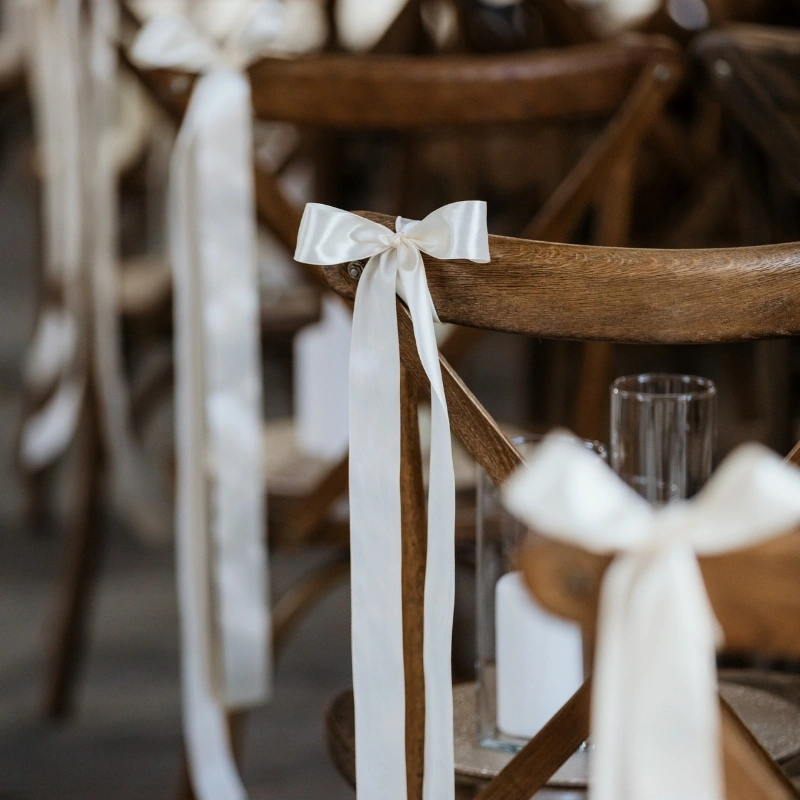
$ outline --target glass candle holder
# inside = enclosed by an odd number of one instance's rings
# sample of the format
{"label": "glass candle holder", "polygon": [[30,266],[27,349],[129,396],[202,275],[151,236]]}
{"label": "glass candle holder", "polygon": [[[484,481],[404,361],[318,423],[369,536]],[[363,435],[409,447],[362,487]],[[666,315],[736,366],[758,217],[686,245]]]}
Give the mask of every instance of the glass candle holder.
{"label": "glass candle holder", "polygon": [[715,437],[716,389],[712,381],[700,377],[676,374],[642,374],[618,378],[611,386],[611,467],[634,489],[654,505],[661,505],[690,497],[697,493],[709,478],[712,470]]}
{"label": "glass candle holder", "polygon": [[[478,741],[484,746],[515,753],[551,718],[582,684],[584,678],[581,633],[579,626],[555,617],[538,606],[527,590],[517,566],[518,546],[533,532],[504,509],[500,491],[482,469],[478,466],[476,593],[477,662],[476,711]],[[517,437],[511,441],[525,459],[543,436]],[[606,448],[598,442],[584,441],[586,447],[607,461]]]}

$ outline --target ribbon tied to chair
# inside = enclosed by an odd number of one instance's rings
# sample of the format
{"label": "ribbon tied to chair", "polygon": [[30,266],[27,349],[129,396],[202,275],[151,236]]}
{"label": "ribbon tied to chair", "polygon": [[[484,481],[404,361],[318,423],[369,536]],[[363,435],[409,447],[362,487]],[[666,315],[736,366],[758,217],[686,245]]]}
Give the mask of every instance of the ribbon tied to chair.
{"label": "ribbon tied to chair", "polygon": [[[131,53],[139,65],[199,72],[175,147],[170,172],[170,250],[175,283],[178,473],[177,527],[178,545],[178,580],[182,627],[184,724],[194,788],[201,800],[237,800],[245,795],[230,752],[223,707],[243,707],[265,700],[269,679],[269,616],[265,542],[260,353],[260,308],[257,276],[251,94],[245,68],[253,59],[265,53],[282,29],[282,5],[276,0],[208,0],[191,5],[191,16],[167,15],[153,17],[140,32]],[[208,577],[210,564],[214,564],[212,587]],[[208,512],[212,537],[206,539]]]}
{"label": "ribbon tied to chair", "polygon": [[601,589],[593,683],[590,783],[592,800],[724,800],[715,658],[715,644],[721,633],[705,589],[697,555],[710,556],[748,547],[788,531],[800,521],[800,472],[759,444],[742,445],[730,455],[696,498],[654,509],[573,437],[560,432],[547,436],[530,460],[511,477],[505,487],[505,505],[536,531],[597,553],[616,554],[605,575]]}
{"label": "ribbon tied to chair", "polygon": [[424,606],[425,756],[424,797],[428,800],[446,800],[454,794],[451,668],[450,664],[454,592],[454,531],[455,493],[449,421],[433,324],[438,319],[428,287],[422,253],[441,259],[489,260],[485,203],[472,201],[449,204],[417,222],[398,218],[395,231],[353,214],[320,204],[308,204],[303,215],[295,258],[301,262],[323,266],[367,259],[357,286],[353,319],[350,371],[350,511],[353,681],[355,701],[357,790],[362,800],[406,800],[405,719],[401,578],[400,431],[400,376],[396,294],[406,302],[411,313],[418,354],[431,385],[432,409],[428,519],[428,543]]}

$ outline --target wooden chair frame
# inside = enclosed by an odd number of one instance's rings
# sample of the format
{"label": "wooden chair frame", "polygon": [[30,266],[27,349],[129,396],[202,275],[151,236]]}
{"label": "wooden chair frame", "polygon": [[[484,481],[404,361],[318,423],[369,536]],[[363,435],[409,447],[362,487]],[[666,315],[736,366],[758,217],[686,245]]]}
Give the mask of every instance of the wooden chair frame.
{"label": "wooden chair frame", "polygon": [[[662,344],[723,342],[800,335],[800,244],[713,250],[666,251],[560,245],[491,236],[491,264],[424,259],[430,288],[440,318],[454,323],[535,336]],[[800,531],[743,552],[700,560],[711,599],[730,647],[793,656],[800,656],[800,599],[796,591],[796,577],[800,572]],[[401,414],[403,437],[401,473],[404,597],[407,748],[409,800],[420,799],[424,722],[420,625],[425,566],[422,478],[416,428],[416,387],[429,392],[429,385],[418,358],[408,309],[398,300],[398,323],[402,369]],[[528,800],[588,736],[591,678],[494,781],[477,794],[478,800]],[[592,640],[601,577],[610,560],[546,540],[525,558],[526,577],[541,603],[556,613],[580,622]],[[494,482],[501,485],[522,462],[521,456],[442,356],[440,360],[452,429]],[[722,702],[725,767],[729,800],[783,800],[800,796],[728,706]],[[356,285],[346,264],[319,270],[331,287],[347,300],[354,299]],[[385,216],[365,212],[365,217],[384,224],[392,224]],[[751,590],[742,597],[741,585]]]}
{"label": "wooden chair frame", "polygon": [[[522,56],[433,58],[398,56],[316,56],[292,60],[267,58],[250,68],[254,106],[258,117],[328,128],[416,131],[440,127],[478,127],[484,124],[579,119],[603,114],[612,116],[612,122],[569,174],[561,188],[533,222],[530,230],[544,238],[566,237],[592,203],[613,195],[614,201],[605,204],[600,226],[602,244],[623,244],[626,234],[634,150],[680,79],[683,70],[675,48],[666,40],[640,37],[623,44],[584,46],[571,52],[555,51]],[[92,572],[86,565],[97,542],[84,528],[89,516],[83,503],[72,526],[70,560],[62,588],[60,619],[52,649],[51,676],[45,706],[53,716],[68,712]],[[287,541],[298,543],[319,535],[331,504],[346,490],[347,460],[345,456],[283,523]],[[121,61],[134,73],[163,110],[179,124],[185,110],[194,77],[164,70],[143,71],[129,61],[127,45],[139,23],[122,3],[128,29],[119,48]],[[259,217],[291,252],[295,247],[301,214],[283,193],[274,175],[256,166],[256,200]],[[467,348],[476,331],[465,328],[447,342],[446,353],[453,359]],[[324,283],[316,269],[302,267],[313,282],[324,288]],[[346,530],[332,533],[335,542],[346,543]],[[94,464],[89,474],[100,475],[100,464]],[[600,191],[605,177],[609,188]],[[92,414],[88,426],[97,423]]]}

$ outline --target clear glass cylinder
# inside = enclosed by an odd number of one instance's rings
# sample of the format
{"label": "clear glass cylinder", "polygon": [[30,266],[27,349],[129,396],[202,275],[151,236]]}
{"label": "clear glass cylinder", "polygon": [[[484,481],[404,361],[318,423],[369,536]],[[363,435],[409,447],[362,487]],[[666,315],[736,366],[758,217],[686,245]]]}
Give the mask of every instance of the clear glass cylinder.
{"label": "clear glass cylinder", "polygon": [[690,497],[697,493],[709,478],[712,470],[715,437],[716,389],[712,381],[696,376],[673,374],[642,374],[618,378],[611,386],[611,466],[628,484],[654,505],[661,505]]}
{"label": "clear glass cylinder", "polygon": [[[476,614],[477,655],[476,716],[478,741],[484,746],[511,752],[519,750],[570,697],[583,681],[583,659],[580,629],[577,625],[554,617],[539,607],[525,589],[517,567],[517,551],[523,540],[534,533],[503,508],[500,491],[482,469],[478,467],[477,493]],[[541,440],[542,436],[518,437],[512,441],[524,459]],[[585,446],[607,461],[607,449],[598,442],[585,441]]]}

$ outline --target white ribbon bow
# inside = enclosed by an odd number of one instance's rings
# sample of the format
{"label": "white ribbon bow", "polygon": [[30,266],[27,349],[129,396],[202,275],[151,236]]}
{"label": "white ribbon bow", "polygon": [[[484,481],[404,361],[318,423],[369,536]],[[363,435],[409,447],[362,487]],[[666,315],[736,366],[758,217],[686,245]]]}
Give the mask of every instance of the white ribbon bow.
{"label": "white ribbon bow", "polygon": [[527,465],[516,472],[504,488],[507,507],[539,532],[598,553],[617,553],[602,583],[598,623],[598,640],[593,679],[591,786],[592,800],[724,800],[714,641],[719,631],[704,585],[696,555],[714,555],[750,546],[787,531],[800,522],[800,472],[759,444],[745,444],[728,457],[699,495],[688,501],[654,509],[575,439],[560,432],[546,437]]}
{"label": "white ribbon bow", "polygon": [[[170,173],[170,247],[176,287],[176,393],[178,456],[178,577],[183,649],[184,726],[194,787],[201,800],[237,800],[246,796],[232,759],[220,696],[228,707],[251,705],[266,699],[269,677],[269,618],[266,550],[264,544],[264,491],[261,407],[260,325],[253,176],[252,118],[249,82],[242,71],[252,59],[265,51],[281,29],[282,7],[277,1],[219,0],[192,5],[193,17],[161,16],[148,21],[131,52],[139,65],[201,71],[177,140]],[[221,664],[215,657],[214,644],[217,628],[221,639]],[[213,593],[208,585],[209,563],[215,563]],[[208,508],[211,512],[212,542],[206,540]],[[209,617],[212,600],[217,622]]]}
{"label": "white ribbon bow", "polygon": [[355,702],[357,791],[365,800],[406,800],[405,719],[401,584],[399,352],[395,292],[407,302],[411,313],[419,356],[431,384],[432,413],[428,518],[428,542],[424,618],[425,736],[424,799],[446,800],[454,795],[451,658],[454,581],[454,528],[455,494],[449,422],[433,325],[438,320],[428,288],[421,251],[440,259],[489,260],[485,202],[451,203],[418,222],[397,218],[396,232],[359,216],[320,204],[307,204],[302,220],[295,259],[307,264],[328,265],[369,258],[360,277],[354,306],[350,369],[350,510],[353,674]]}

